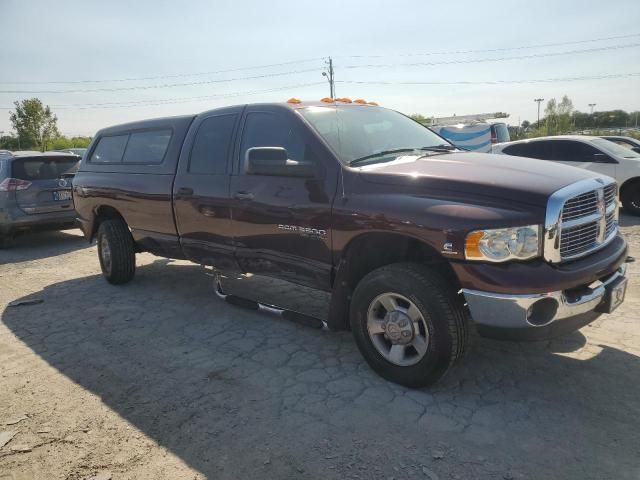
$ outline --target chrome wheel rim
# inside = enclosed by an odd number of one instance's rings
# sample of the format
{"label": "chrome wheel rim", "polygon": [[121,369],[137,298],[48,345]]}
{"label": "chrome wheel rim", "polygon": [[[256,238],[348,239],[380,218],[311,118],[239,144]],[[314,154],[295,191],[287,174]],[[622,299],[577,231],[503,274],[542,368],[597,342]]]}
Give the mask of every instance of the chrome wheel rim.
{"label": "chrome wheel rim", "polygon": [[418,363],[427,353],[429,346],[429,332],[427,323],[417,306],[407,298],[399,294],[388,292],[377,296],[370,304],[367,313],[367,331],[372,342],[377,351],[390,363],[400,366],[409,366]]}
{"label": "chrome wheel rim", "polygon": [[104,270],[108,273],[111,271],[111,253],[109,243],[105,235],[103,235],[100,241],[100,254]]}

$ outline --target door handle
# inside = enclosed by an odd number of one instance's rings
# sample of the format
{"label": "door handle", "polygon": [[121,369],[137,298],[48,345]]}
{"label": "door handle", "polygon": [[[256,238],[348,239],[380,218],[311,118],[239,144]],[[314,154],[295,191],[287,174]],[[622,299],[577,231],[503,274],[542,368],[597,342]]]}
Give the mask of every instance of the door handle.
{"label": "door handle", "polygon": [[181,187],[182,188],[179,188],[177,194],[183,196],[188,196],[193,195],[194,191],[192,188],[186,187]]}
{"label": "door handle", "polygon": [[234,198],[238,199],[239,200],[251,200],[255,197],[254,196],[252,193],[248,192],[236,192],[234,196]]}

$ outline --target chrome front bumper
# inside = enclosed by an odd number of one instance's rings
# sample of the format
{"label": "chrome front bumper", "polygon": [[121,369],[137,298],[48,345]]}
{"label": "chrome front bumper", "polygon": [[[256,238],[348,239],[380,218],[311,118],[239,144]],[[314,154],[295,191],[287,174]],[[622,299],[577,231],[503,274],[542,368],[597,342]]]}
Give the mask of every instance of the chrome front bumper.
{"label": "chrome front bumper", "polygon": [[510,329],[535,328],[547,326],[559,320],[573,317],[595,311],[605,298],[606,288],[625,276],[627,266],[623,264],[616,272],[583,288],[567,291],[559,291],[540,294],[520,295],[501,294],[467,289],[462,290],[474,322],[483,326]]}

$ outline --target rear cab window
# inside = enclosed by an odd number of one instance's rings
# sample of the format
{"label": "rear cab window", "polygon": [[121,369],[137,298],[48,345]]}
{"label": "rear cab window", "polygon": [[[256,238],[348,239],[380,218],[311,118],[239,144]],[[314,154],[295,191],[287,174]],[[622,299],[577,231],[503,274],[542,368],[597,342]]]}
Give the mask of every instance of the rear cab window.
{"label": "rear cab window", "polygon": [[199,127],[191,150],[188,169],[189,173],[200,174],[224,174],[227,170],[227,164],[229,151],[231,146],[232,134],[238,115],[234,114],[224,114],[210,117],[205,119]]}

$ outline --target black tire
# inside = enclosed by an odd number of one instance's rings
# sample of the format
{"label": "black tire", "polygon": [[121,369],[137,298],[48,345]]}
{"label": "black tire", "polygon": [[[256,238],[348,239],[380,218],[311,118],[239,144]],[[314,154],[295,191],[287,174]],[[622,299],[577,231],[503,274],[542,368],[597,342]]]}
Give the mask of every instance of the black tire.
{"label": "black tire", "polygon": [[636,216],[640,216],[640,182],[636,182],[626,186],[622,191],[620,197],[621,202],[625,212],[632,215]]}
{"label": "black tire", "polygon": [[[432,385],[442,378],[453,364],[463,356],[468,342],[468,320],[462,300],[456,291],[442,275],[433,270],[418,264],[408,263],[398,263],[379,268],[366,275],[358,284],[353,295],[350,308],[350,316],[351,328],[357,345],[361,353],[372,369],[387,380],[409,387],[416,388]],[[406,298],[416,306],[422,316],[422,322],[428,329],[425,341],[427,345],[426,352],[417,363],[407,366],[400,366],[391,362],[376,347],[367,327],[367,314],[377,298],[383,297],[386,292],[392,292]],[[387,333],[389,328],[387,323],[383,341],[388,342]],[[416,353],[415,358],[421,358],[418,349],[410,350]]]}
{"label": "black tire", "polygon": [[7,234],[0,234],[0,249],[7,249],[12,247],[14,243],[15,237],[13,234],[9,233]]}
{"label": "black tire", "polygon": [[133,277],[135,273],[135,253],[133,240],[126,224],[121,219],[109,219],[103,221],[99,226],[97,238],[98,250],[98,254],[103,275],[109,283],[117,285],[129,282]]}

